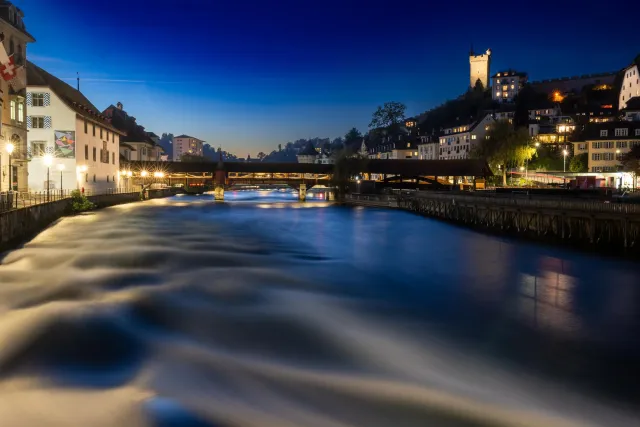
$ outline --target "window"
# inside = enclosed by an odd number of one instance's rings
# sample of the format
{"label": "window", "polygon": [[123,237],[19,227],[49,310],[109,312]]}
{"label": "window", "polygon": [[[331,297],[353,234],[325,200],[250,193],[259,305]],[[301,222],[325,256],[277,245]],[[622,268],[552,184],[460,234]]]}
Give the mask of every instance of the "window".
{"label": "window", "polygon": [[607,148],[608,149],[613,148],[614,144],[614,142],[612,141],[608,141],[603,143],[603,148]]}
{"label": "window", "polygon": [[407,143],[407,148],[410,148],[410,143]]}
{"label": "window", "polygon": [[602,143],[600,142],[593,142],[592,144],[592,148],[597,149],[603,148],[602,147]]}
{"label": "window", "polygon": [[16,103],[13,99],[10,103],[10,112],[11,120],[15,120],[16,118]]}
{"label": "window", "polygon": [[515,87],[512,83],[511,88],[512,89],[516,88]]}
{"label": "window", "polygon": [[147,151],[145,147],[143,147],[142,150],[142,155],[146,155],[147,153]]}
{"label": "window", "polygon": [[616,144],[616,148],[627,148],[627,142],[625,141],[618,141]]}
{"label": "window", "polygon": [[85,145],[85,160],[88,160],[89,158],[89,152],[88,147],[89,149],[88,145]]}
{"label": "window", "polygon": [[84,123],[84,131],[86,135],[88,132],[88,122],[85,118]]}
{"label": "window", "polygon": [[115,165],[115,153],[112,153],[112,164]]}
{"label": "window", "polygon": [[103,128],[100,128],[100,139],[103,139]]}
{"label": "window", "polygon": [[640,129],[635,129],[635,136],[640,136]]}
{"label": "window", "polygon": [[110,132],[108,130],[106,133],[106,140],[109,141]]}
{"label": "window", "polygon": [[607,161],[607,160],[609,161],[614,159],[614,153],[608,152],[610,153],[603,153],[603,157],[602,159]]}
{"label": "window", "polygon": [[498,90],[496,93],[496,97],[500,97],[501,94]]}
{"label": "window", "polygon": [[97,158],[97,152],[96,147],[93,147],[93,161],[95,162]]}
{"label": "window", "polygon": [[45,151],[46,143],[45,141],[35,141],[31,143],[31,149],[33,158],[34,157],[41,157],[45,155]]}
{"label": "window", "polygon": [[628,128],[616,128],[615,131],[615,136],[628,136]]}
{"label": "window", "polygon": [[89,182],[89,176],[87,172],[85,175],[85,182],[89,183],[87,182]]}
{"label": "window", "polygon": [[93,181],[95,184],[96,180],[96,176],[94,173],[93,177]]}
{"label": "window", "polygon": [[44,105],[44,93],[33,93],[32,96],[32,106],[35,107],[43,107]]}
{"label": "window", "polygon": [[24,122],[24,103],[20,102],[18,104],[18,121],[20,122]]}
{"label": "window", "polygon": [[578,144],[578,150],[586,150],[587,148],[587,144]]}
{"label": "window", "polygon": [[601,154],[599,153],[593,153],[592,156],[592,160],[597,161],[601,160]]}
{"label": "window", "polygon": [[477,138],[477,135],[473,134],[472,136],[471,134],[471,139],[474,140],[478,139]]}
{"label": "window", "polygon": [[45,122],[44,117],[41,117],[35,116],[31,118],[32,124],[32,128],[37,129],[43,129],[45,126]]}
{"label": "window", "polygon": [[608,135],[608,130],[600,130],[600,136],[603,137],[607,137]]}
{"label": "window", "polygon": [[96,127],[94,123],[93,125],[93,135],[95,138],[96,134]]}
{"label": "window", "polygon": [[107,174],[107,183],[109,183],[110,179],[110,178]]}

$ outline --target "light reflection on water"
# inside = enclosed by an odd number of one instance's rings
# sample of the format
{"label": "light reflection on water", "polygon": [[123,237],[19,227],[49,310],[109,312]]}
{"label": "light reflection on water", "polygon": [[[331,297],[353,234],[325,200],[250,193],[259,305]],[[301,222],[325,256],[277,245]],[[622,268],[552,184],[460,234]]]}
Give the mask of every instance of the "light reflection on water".
{"label": "light reflection on water", "polygon": [[317,200],[299,203],[296,192],[246,192],[226,192],[226,203],[215,203],[212,196],[184,197],[126,205],[63,220],[3,260],[0,277],[0,425],[62,425],[362,426],[488,425],[568,425],[637,425],[633,415],[578,396],[598,392],[611,399],[634,401],[638,395],[640,321],[638,317],[640,271],[635,264],[492,237],[400,211],[343,207]]}

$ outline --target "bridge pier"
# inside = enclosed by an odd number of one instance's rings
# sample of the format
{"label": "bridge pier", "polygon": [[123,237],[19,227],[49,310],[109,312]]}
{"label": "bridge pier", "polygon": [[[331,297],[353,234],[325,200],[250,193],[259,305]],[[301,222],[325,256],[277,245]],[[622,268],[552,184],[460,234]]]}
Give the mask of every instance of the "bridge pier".
{"label": "bridge pier", "polygon": [[222,186],[216,186],[214,190],[214,200],[219,201],[224,201],[224,187]]}
{"label": "bridge pier", "polygon": [[299,189],[299,201],[305,201],[306,199],[306,184],[302,183],[304,184],[300,184]]}

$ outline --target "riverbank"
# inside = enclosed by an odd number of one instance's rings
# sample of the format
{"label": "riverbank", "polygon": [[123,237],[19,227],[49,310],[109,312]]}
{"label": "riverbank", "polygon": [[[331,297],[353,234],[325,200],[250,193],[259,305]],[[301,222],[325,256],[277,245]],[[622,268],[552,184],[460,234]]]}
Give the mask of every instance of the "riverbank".
{"label": "riverbank", "polygon": [[506,234],[511,236],[550,243],[559,243],[577,246],[581,249],[636,256],[640,255],[640,206],[592,201],[553,199],[503,198],[487,197],[465,193],[442,193],[419,192],[409,195],[349,195],[346,200],[349,205],[391,208],[397,208],[496,234]]}
{"label": "riverbank", "polygon": [[[49,202],[0,213],[0,253],[13,249],[38,234],[58,219],[73,213],[71,207],[71,198]],[[129,192],[127,193],[110,194],[87,196],[88,200],[95,204],[97,209],[128,203],[140,201],[140,192]],[[149,190],[147,198],[152,199],[172,196],[172,191],[160,190]]]}

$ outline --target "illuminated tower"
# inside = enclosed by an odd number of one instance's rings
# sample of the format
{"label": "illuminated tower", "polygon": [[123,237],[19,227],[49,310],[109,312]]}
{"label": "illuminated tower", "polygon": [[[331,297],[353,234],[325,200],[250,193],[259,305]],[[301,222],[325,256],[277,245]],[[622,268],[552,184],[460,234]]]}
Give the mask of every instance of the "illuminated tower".
{"label": "illuminated tower", "polygon": [[471,88],[475,87],[476,82],[479,78],[482,83],[485,90],[489,87],[490,65],[491,51],[489,48],[484,54],[476,55],[472,48],[469,54],[470,70],[470,86]]}

